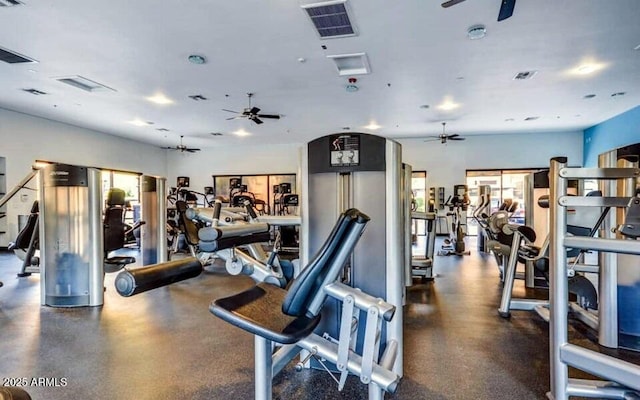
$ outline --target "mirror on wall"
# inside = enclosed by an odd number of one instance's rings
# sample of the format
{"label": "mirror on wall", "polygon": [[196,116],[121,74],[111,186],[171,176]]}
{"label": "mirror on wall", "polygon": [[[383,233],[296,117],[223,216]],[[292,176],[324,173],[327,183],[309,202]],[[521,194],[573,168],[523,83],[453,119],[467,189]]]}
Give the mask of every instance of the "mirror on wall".
{"label": "mirror on wall", "polygon": [[255,207],[260,213],[272,215],[278,214],[281,210],[279,202],[281,195],[278,188],[283,184],[287,184],[293,194],[297,193],[296,182],[296,173],[288,174],[274,174],[262,175],[258,174],[246,175],[213,175],[213,189],[215,196],[223,202],[232,206],[237,205],[246,198],[253,202]]}

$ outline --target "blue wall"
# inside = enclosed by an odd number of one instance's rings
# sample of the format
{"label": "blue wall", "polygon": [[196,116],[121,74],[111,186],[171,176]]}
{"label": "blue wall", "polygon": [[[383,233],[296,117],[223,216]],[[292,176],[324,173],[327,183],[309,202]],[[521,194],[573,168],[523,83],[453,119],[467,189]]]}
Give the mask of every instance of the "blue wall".
{"label": "blue wall", "polygon": [[596,167],[598,162],[598,155],[606,151],[640,142],[640,106],[636,106],[628,111],[585,130],[583,137],[584,142],[583,149],[583,165],[587,167]]}

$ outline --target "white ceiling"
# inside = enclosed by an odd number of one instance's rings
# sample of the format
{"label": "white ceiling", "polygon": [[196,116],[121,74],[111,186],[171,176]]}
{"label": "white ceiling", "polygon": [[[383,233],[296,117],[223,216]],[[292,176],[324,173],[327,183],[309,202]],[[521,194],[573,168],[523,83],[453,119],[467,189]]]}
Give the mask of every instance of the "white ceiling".
{"label": "white ceiling", "polygon": [[[501,0],[469,0],[448,9],[441,8],[439,0],[347,0],[358,36],[321,41],[298,0],[246,0],[224,1],[200,0],[55,0],[24,0],[24,5],[0,8],[0,46],[38,60],[37,64],[0,64],[0,107],[6,108],[162,146],[178,144],[179,135],[185,135],[185,145],[204,147],[244,143],[261,144],[301,142],[348,127],[357,132],[373,120],[383,127],[375,133],[389,137],[420,137],[440,133],[442,120],[450,133],[475,134],[582,130],[640,104],[640,49],[640,2],[636,0],[518,0],[512,18],[496,22]],[[333,62],[326,55],[367,52],[372,74],[356,76],[359,92],[346,92],[347,77],[339,76]],[[246,92],[255,92],[253,103],[267,113],[284,114],[281,120],[267,120],[259,126],[245,119],[226,121],[232,115],[220,109],[242,110],[247,104]],[[116,90],[91,93],[63,84],[51,78],[79,74]],[[571,75],[569,71],[587,62],[598,62],[606,67],[588,76]],[[466,37],[467,28],[479,23],[487,26],[486,38],[472,41]],[[156,106],[144,98],[161,92],[176,102],[172,105]],[[461,105],[458,109],[443,112],[435,107],[448,98]],[[531,80],[513,81],[517,71],[538,70]],[[190,54],[202,54],[208,59],[205,65],[193,65],[186,60]],[[155,124],[138,128],[126,122],[138,118]],[[253,134],[248,138],[238,138],[231,133],[241,128]],[[22,91],[30,87],[49,94],[37,96]],[[196,102],[186,97],[197,93],[209,100]],[[534,121],[523,121],[532,115],[541,117]],[[611,97],[611,93],[626,92],[624,96]],[[222,137],[212,137],[211,132],[223,132]],[[595,94],[596,98],[584,99],[586,94]]]}

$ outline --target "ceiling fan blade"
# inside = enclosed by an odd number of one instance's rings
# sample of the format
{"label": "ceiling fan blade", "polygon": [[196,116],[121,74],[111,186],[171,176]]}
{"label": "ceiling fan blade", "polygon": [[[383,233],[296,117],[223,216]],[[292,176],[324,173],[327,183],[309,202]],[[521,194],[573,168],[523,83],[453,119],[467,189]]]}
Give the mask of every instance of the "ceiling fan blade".
{"label": "ceiling fan blade", "polygon": [[238,114],[239,112],[227,109],[222,109],[222,111],[230,112],[233,113]]}
{"label": "ceiling fan blade", "polygon": [[194,153],[201,150],[202,149],[196,148],[188,148],[184,150],[188,151],[186,152]]}
{"label": "ceiling fan blade", "polygon": [[502,0],[498,18],[497,21],[501,21],[506,19],[512,16],[513,14],[516,0]]}
{"label": "ceiling fan blade", "polygon": [[251,114],[254,114],[255,115],[259,113],[260,109],[256,107],[254,107],[249,110],[250,115]]}
{"label": "ceiling fan blade", "polygon": [[458,141],[462,141],[466,139],[462,137],[461,137],[449,137],[448,140]]}
{"label": "ceiling fan blade", "polygon": [[176,150],[176,148],[174,147],[168,147],[164,146],[166,147],[161,147],[161,149],[172,150]]}
{"label": "ceiling fan blade", "polygon": [[261,124],[264,122],[257,117],[253,117],[253,118],[250,119],[255,122],[257,124]]}
{"label": "ceiling fan blade", "polygon": [[257,117],[271,119],[280,119],[281,116],[278,114],[257,114]]}
{"label": "ceiling fan blade", "polygon": [[245,117],[242,115],[238,115],[238,116],[227,118],[225,119],[228,120],[232,120],[239,119]]}
{"label": "ceiling fan blade", "polygon": [[458,137],[460,135],[458,134],[451,134],[446,136],[450,139]]}
{"label": "ceiling fan blade", "polygon": [[429,139],[423,140],[423,142],[431,142],[438,141],[441,139],[439,138],[433,138]]}
{"label": "ceiling fan blade", "polygon": [[448,0],[450,1],[446,1],[440,5],[444,8],[447,8],[462,2],[466,0]]}

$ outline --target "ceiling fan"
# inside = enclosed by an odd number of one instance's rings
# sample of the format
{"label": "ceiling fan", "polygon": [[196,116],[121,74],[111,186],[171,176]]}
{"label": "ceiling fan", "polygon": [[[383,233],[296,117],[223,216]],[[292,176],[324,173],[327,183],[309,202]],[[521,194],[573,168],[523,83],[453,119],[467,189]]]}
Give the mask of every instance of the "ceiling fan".
{"label": "ceiling fan", "polygon": [[178,146],[172,147],[162,147],[162,149],[173,150],[177,150],[181,152],[185,152],[194,153],[201,150],[202,149],[196,148],[190,148],[183,144],[183,135],[181,135],[180,138],[180,143]]}
{"label": "ceiling fan", "polygon": [[445,131],[446,122],[442,122],[443,132],[439,135],[427,136],[432,139],[428,139],[424,141],[426,142],[439,140],[442,144],[446,144],[448,140],[455,141],[461,141],[466,139],[458,134],[446,134]]}
{"label": "ceiling fan", "polygon": [[223,111],[230,112],[237,114],[235,117],[227,118],[227,120],[230,120],[242,118],[246,118],[258,124],[262,124],[263,122],[260,118],[275,119],[280,119],[281,116],[278,114],[259,114],[260,110],[259,108],[251,106],[251,100],[255,93],[247,93],[249,101],[249,107],[244,109],[242,113],[235,111],[226,109],[222,109]]}
{"label": "ceiling fan", "polygon": [[[501,5],[498,17],[498,22],[504,20],[512,16],[514,9],[516,0],[501,0]],[[447,8],[462,2],[466,0],[448,0],[441,4],[443,8]]]}

